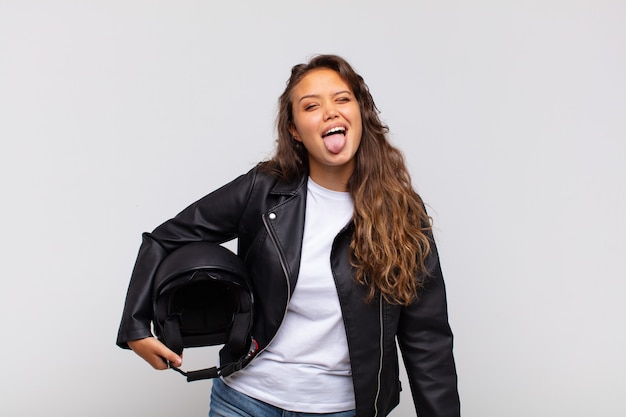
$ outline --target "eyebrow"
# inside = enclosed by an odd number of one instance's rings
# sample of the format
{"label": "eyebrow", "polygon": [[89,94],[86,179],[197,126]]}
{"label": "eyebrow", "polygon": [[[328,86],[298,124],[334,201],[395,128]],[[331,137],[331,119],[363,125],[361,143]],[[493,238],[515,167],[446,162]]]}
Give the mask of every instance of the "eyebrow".
{"label": "eyebrow", "polygon": [[[321,96],[317,94],[308,94],[303,96],[297,101],[300,102],[305,99],[310,98],[318,98]],[[346,93],[352,95],[354,95],[348,90],[342,90],[332,94],[333,97]]]}

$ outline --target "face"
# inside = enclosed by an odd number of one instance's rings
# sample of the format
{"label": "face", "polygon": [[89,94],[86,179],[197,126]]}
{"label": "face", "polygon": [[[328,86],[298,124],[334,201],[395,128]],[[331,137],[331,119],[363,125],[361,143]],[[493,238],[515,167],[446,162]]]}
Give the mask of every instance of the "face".
{"label": "face", "polygon": [[309,155],[309,174],[315,182],[328,188],[343,191],[354,169],[354,157],[359,147],[362,135],[362,123],[359,105],[352,90],[336,71],[329,69],[316,69],[308,73],[293,89],[291,94],[293,117],[293,124],[290,129],[292,136],[303,144]]}

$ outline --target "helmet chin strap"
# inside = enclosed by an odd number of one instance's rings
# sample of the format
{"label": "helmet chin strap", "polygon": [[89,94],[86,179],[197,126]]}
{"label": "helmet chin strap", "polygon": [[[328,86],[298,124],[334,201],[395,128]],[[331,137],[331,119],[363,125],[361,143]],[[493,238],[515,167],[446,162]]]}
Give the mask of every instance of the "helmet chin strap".
{"label": "helmet chin strap", "polygon": [[187,378],[187,382],[215,378],[223,376],[227,376],[241,369],[247,365],[258,352],[259,349],[258,344],[255,339],[251,338],[251,344],[248,353],[241,359],[235,362],[228,363],[220,367],[213,367],[200,370],[190,371],[186,372],[177,367],[173,367],[169,361],[165,361],[169,368],[179,373]]}

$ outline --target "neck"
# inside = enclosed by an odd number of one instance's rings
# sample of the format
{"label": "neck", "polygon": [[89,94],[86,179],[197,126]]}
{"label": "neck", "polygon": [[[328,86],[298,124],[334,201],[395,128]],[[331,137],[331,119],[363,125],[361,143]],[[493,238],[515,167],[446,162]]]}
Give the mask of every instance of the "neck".
{"label": "neck", "polygon": [[326,169],[322,170],[314,169],[310,169],[309,175],[315,183],[327,189],[334,191],[344,192],[348,191],[348,182],[352,174],[354,168],[348,169],[345,167],[337,167],[337,169]]}

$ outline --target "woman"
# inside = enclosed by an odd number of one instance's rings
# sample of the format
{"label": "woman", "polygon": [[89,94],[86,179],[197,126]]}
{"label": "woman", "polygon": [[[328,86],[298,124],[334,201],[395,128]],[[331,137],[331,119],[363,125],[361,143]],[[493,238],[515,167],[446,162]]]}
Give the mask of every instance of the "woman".
{"label": "woman", "polygon": [[130,348],[157,369],[166,369],[164,359],[179,367],[183,360],[150,335],[150,283],[158,263],[175,248],[193,241],[223,242],[238,237],[238,253],[248,266],[255,291],[255,322],[252,329],[261,351],[246,368],[213,382],[210,416],[281,416],[285,410],[303,415],[358,416],[385,416],[398,404],[400,388],[396,339],[400,346],[419,417],[459,415],[460,411],[444,285],[429,219],[419,196],[414,191],[401,153],[390,144],[367,85],[345,60],[335,55],[322,55],[295,67],[280,99],[276,156],[200,200],[150,233],[145,235],[131,279],[117,344]]}

